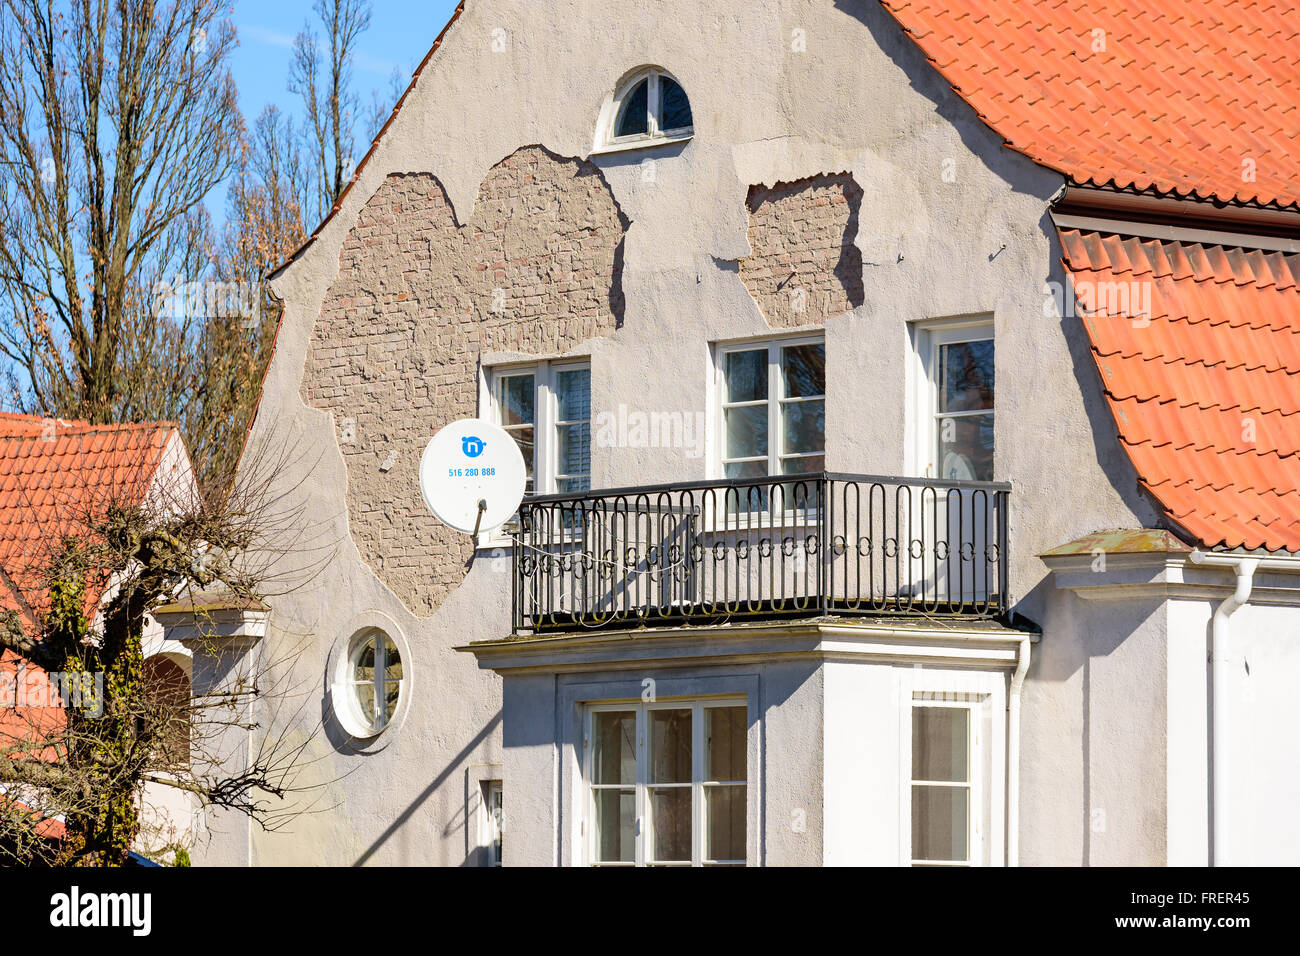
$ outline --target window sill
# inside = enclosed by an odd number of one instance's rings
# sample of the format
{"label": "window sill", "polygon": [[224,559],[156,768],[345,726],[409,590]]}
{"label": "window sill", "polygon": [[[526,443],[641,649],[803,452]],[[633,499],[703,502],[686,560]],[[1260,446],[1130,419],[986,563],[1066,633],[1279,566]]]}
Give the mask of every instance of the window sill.
{"label": "window sill", "polygon": [[491,532],[481,533],[475,541],[475,552],[504,550],[509,551],[513,548],[513,541],[510,535],[497,529]]}
{"label": "window sill", "polygon": [[678,135],[640,139],[625,142],[605,144],[592,150],[590,156],[606,155],[660,147],[684,143],[690,141],[693,137],[693,133]]}
{"label": "window sill", "polygon": [[729,516],[725,523],[720,522],[706,529],[707,533],[724,534],[737,534],[755,531],[803,531],[814,533],[819,529],[820,513],[814,510],[806,513],[798,512],[787,512],[774,515],[768,512],[742,512]]}

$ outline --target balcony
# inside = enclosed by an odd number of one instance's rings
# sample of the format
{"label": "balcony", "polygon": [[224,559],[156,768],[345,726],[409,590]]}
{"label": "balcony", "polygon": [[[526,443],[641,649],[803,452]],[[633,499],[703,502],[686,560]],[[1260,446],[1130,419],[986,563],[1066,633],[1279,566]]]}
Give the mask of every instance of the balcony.
{"label": "balcony", "polygon": [[694,625],[832,615],[998,618],[1007,614],[1009,484],[820,473],[776,478],[726,480],[527,497],[513,533],[512,612],[515,634],[613,628]]}

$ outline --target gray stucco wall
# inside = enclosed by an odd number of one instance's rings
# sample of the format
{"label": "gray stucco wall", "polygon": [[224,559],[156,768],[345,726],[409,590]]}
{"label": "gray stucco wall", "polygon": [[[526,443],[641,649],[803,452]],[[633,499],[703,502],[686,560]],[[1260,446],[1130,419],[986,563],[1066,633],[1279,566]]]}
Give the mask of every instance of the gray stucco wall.
{"label": "gray stucco wall", "polygon": [[[320,786],[308,799],[329,812],[303,817],[285,833],[252,835],[253,862],[459,864],[467,858],[466,779],[469,766],[501,763],[501,693],[498,679],[452,648],[509,632],[508,562],[481,555],[433,612],[406,607],[364,560],[347,507],[348,477],[335,414],[305,405],[302,392],[309,347],[351,229],[391,173],[430,173],[441,185],[459,223],[470,222],[481,183],[502,160],[529,145],[596,164],[627,221],[621,279],[625,310],[620,328],[569,350],[591,358],[593,408],[693,414],[709,410],[710,343],[769,333],[773,326],[746,287],[738,263],[750,255],[750,188],[847,171],[862,191],[857,242],[863,261],[862,304],[825,322],[828,358],[828,468],[856,473],[907,473],[909,320],[988,314],[996,323],[998,362],[996,478],[1012,481],[1012,590],[1047,631],[1026,698],[1024,721],[1066,727],[1079,718],[1079,691],[1039,675],[1076,666],[1070,650],[1055,647],[1038,552],[1098,528],[1148,526],[1155,520],[1116,441],[1080,324],[1058,313],[1043,284],[1064,281],[1046,204],[1063,180],[1006,149],[930,68],[885,12],[867,0],[772,0],[743,4],[713,0],[470,0],[337,213],[309,249],[274,281],[286,308],[253,434],[252,450],[283,459],[274,482],[296,529],[276,546],[269,653],[286,658],[304,707],[280,709],[297,738],[310,739],[305,777]],[[328,656],[358,617],[373,610],[391,617],[410,652],[409,711],[368,753],[350,746],[323,704]],[[671,71],[691,96],[696,135],[685,145],[591,156],[597,117],[621,76],[651,63]],[[690,449],[597,448],[591,481],[598,487],[707,477],[709,464]],[[1077,813],[1077,789],[1058,790],[1025,760],[1025,785],[1046,815]],[[1028,829],[1024,855],[1057,861],[1056,842],[1075,839],[1044,828]]]}
{"label": "gray stucco wall", "polygon": [[1169,638],[1166,601],[1161,597],[1084,599],[1062,589],[1051,593],[1046,617],[1049,622],[1024,689],[1021,766],[1022,864],[1063,866],[1094,865],[1160,866],[1166,863],[1166,657]]}

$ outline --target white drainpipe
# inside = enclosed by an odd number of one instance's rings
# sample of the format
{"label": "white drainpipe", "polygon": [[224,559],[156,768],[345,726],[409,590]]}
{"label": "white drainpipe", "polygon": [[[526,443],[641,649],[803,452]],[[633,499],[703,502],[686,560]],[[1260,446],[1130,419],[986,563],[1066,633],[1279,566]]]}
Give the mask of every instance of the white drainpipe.
{"label": "white drainpipe", "polygon": [[1211,659],[1211,735],[1213,762],[1209,769],[1213,816],[1211,839],[1213,866],[1230,865],[1230,808],[1229,789],[1233,731],[1229,692],[1235,670],[1228,625],[1230,617],[1250,600],[1255,572],[1261,570],[1300,571],[1300,557],[1257,557],[1197,551],[1190,556],[1193,563],[1207,566],[1232,568],[1235,572],[1236,582],[1234,593],[1220,604],[1212,618]]}
{"label": "white drainpipe", "polygon": [[1026,637],[1020,643],[1016,668],[1011,677],[1008,700],[1007,834],[1006,853],[1008,867],[1019,866],[1019,778],[1020,756],[1020,715],[1021,691],[1030,663],[1031,639]]}

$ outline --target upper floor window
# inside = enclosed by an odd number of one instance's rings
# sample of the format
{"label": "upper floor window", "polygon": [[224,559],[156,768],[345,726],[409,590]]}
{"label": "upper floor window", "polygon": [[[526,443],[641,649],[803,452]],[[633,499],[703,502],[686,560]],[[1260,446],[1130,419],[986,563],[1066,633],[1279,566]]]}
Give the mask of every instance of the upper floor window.
{"label": "upper floor window", "polygon": [[613,148],[679,141],[690,137],[693,133],[693,117],[688,97],[681,85],[669,75],[658,69],[648,69],[636,73],[619,89],[603,115],[597,147]]}
{"label": "upper floor window", "polygon": [[762,478],[767,476],[808,474],[825,471],[825,437],[826,355],[824,341],[819,337],[722,346],[718,351],[719,394],[721,399],[722,475],[726,478]]}
{"label": "upper floor window", "polygon": [[994,473],[995,350],[992,323],[939,324],[918,329],[918,352],[921,363],[921,389],[916,409],[919,428],[918,468],[925,476],[947,480],[993,481]]}
{"label": "upper floor window", "polygon": [[493,374],[492,395],[497,423],[514,437],[522,452],[527,470],[527,493],[576,493],[589,489],[591,464],[590,368],[586,364],[549,363],[501,369]]}

